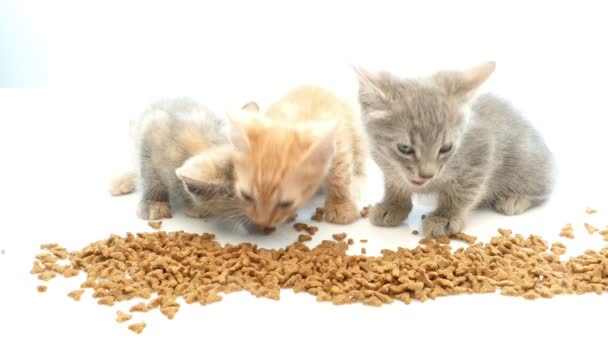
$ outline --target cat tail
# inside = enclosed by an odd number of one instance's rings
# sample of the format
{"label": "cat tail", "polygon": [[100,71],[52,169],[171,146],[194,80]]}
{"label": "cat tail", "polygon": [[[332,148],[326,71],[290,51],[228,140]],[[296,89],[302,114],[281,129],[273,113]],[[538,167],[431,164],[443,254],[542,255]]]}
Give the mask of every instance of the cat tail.
{"label": "cat tail", "polygon": [[135,185],[136,177],[134,172],[128,172],[114,178],[110,183],[109,187],[109,191],[112,196],[118,196],[125,195],[131,193],[135,191]]}

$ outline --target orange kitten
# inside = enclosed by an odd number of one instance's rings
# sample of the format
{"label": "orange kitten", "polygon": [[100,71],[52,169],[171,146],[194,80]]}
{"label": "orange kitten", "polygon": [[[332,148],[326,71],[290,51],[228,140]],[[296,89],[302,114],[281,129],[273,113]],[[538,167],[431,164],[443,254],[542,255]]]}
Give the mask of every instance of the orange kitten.
{"label": "orange kitten", "polygon": [[[265,115],[236,113],[230,115],[234,125],[232,141],[238,152],[235,161],[236,193],[242,201],[248,217],[259,226],[272,226],[283,222],[304,205],[323,183],[327,185],[325,208],[326,220],[333,223],[346,224],[353,222],[359,217],[359,212],[351,194],[351,186],[354,177],[364,176],[367,151],[360,116],[348,103],[339,99],[329,91],[313,86],[303,86],[294,89],[269,107]],[[244,108],[251,112],[258,112],[258,107],[254,102]]]}

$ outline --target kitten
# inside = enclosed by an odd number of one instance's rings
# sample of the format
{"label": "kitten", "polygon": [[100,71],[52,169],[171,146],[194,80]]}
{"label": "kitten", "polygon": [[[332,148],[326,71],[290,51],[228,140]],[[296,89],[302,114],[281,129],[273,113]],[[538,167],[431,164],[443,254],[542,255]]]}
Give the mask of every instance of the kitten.
{"label": "kitten", "polygon": [[350,190],[354,179],[363,177],[365,171],[366,147],[360,116],[349,104],[327,90],[312,86],[303,86],[294,89],[269,107],[265,114],[243,115],[238,112],[230,115],[234,125],[231,137],[237,152],[235,163],[235,192],[242,202],[248,217],[259,226],[272,226],[283,222],[305,204],[324,182],[327,186],[325,217],[328,222],[343,224],[354,222],[360,215]]}
{"label": "kitten", "polygon": [[400,224],[412,210],[412,192],[438,192],[438,208],[422,221],[426,236],[437,237],[463,231],[466,215],[475,207],[490,206],[504,215],[517,215],[545,200],[552,190],[554,162],[552,155],[540,136],[522,116],[508,103],[491,94],[485,94],[475,98],[474,93],[495,69],[495,62],[489,62],[464,71],[442,71],[426,79],[399,79],[387,73],[374,75],[358,69],[360,87],[359,98],[365,125],[372,141],[372,154],[385,176],[385,194],[383,200],[373,208],[370,216],[373,224],[383,226],[394,226]]}
{"label": "kitten", "polygon": [[139,180],[142,192],[137,214],[141,219],[154,220],[171,216],[169,200],[183,204],[185,214],[194,217],[218,216],[240,218],[242,213],[242,208],[234,195],[233,158],[234,149],[229,142],[226,120],[203,107],[191,99],[179,98],[159,101],[153,104],[131,123],[131,134],[134,141],[138,172],[122,175],[111,182],[110,191],[113,195],[121,195],[135,191],[135,179]]}

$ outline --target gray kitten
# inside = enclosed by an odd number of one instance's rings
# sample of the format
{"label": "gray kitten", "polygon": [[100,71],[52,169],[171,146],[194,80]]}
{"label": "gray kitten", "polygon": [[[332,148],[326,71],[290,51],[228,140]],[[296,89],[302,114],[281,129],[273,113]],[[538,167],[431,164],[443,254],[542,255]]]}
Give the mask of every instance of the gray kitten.
{"label": "gray kitten", "polygon": [[438,192],[438,208],[423,220],[424,233],[432,238],[462,232],[468,212],[476,207],[489,206],[506,215],[517,215],[545,200],[552,190],[554,162],[551,153],[537,132],[511,105],[491,94],[484,94],[474,99],[475,90],[494,72],[495,62],[488,62],[464,71],[441,71],[426,79],[399,79],[387,73],[374,75],[359,69],[359,97],[365,124],[371,139],[373,156],[384,173],[385,193],[383,200],[372,208],[370,215],[373,225],[394,226],[400,224],[412,210],[412,192]]}
{"label": "gray kitten", "polygon": [[194,217],[218,216],[225,217],[242,218],[242,208],[234,194],[234,180],[232,159],[233,148],[228,139],[227,121],[190,99],[178,98],[159,101],[153,104],[131,123],[131,133],[135,148],[136,174],[127,174],[115,179],[110,186],[110,192],[114,195],[121,195],[134,191],[136,178],[141,192],[141,200],[138,206],[137,215],[143,219],[153,220],[171,216],[169,200],[183,204],[185,214]]}

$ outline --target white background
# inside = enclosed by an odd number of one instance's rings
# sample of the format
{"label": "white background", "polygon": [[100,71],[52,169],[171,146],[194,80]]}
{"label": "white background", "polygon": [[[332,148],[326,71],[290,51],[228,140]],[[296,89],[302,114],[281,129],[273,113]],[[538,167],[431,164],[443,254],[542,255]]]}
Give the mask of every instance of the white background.
{"label": "white background", "polygon": [[[357,86],[349,64],[388,70],[402,76],[419,76],[444,67],[465,67],[490,59],[497,60],[497,70],[485,88],[510,99],[538,126],[556,155],[560,167],[557,191],[547,204],[518,217],[507,218],[490,211],[476,212],[469,218],[467,232],[486,242],[501,226],[518,232],[539,234],[550,241],[564,241],[572,254],[604,246],[598,236],[588,236],[582,225],[585,221],[602,228],[608,223],[606,140],[607,23],[601,2],[573,1],[386,2],[378,1],[341,3],[240,1],[152,4],[148,1],[2,1],[0,8],[0,75],[4,86],[48,86],[44,89],[0,90],[0,128],[2,211],[0,270],[0,341],[35,339],[152,340],[180,339],[213,340],[310,340],[314,338],[344,340],[410,339],[503,340],[542,338],[598,340],[605,335],[607,295],[566,296],[533,301],[496,295],[455,296],[404,306],[401,302],[373,309],[362,305],[337,306],[316,303],[314,296],[283,290],[281,302],[255,298],[246,293],[228,294],[223,301],[209,306],[184,305],[171,322],[157,311],[134,317],[149,324],[139,337],[114,321],[116,309],[98,305],[86,293],[78,304],[64,295],[77,287],[83,278],[51,280],[47,294],[36,293],[37,279],[28,273],[40,242],[58,242],[72,250],[114,234],[151,229],[134,214],[137,195],[111,199],[105,188],[113,175],[128,169],[128,119],[158,95],[193,95],[215,109],[238,106],[252,99],[264,104],[299,82],[315,82],[326,86],[345,96],[353,96]],[[433,209],[419,201],[406,224],[395,228],[371,227],[365,219],[345,228],[323,224],[310,246],[337,232],[347,232],[353,239],[369,238],[368,254],[377,255],[382,248],[413,247],[418,239],[409,232],[420,227],[420,214]],[[298,234],[287,226],[270,236],[255,235],[231,226],[189,219],[178,212],[173,220],[166,220],[164,229],[216,233],[220,242],[253,241],[263,247],[282,247],[294,241]],[[378,201],[381,181],[375,168],[361,204]],[[561,226],[574,223],[575,241],[558,238]],[[589,217],[584,211],[590,205],[601,211]],[[309,208],[300,217],[309,217]]]}

